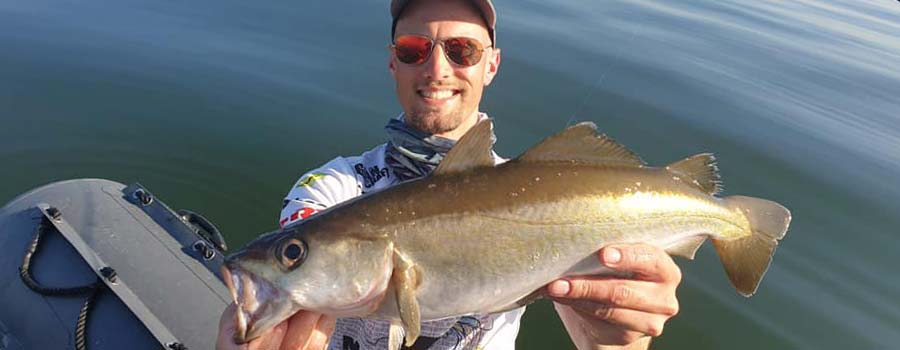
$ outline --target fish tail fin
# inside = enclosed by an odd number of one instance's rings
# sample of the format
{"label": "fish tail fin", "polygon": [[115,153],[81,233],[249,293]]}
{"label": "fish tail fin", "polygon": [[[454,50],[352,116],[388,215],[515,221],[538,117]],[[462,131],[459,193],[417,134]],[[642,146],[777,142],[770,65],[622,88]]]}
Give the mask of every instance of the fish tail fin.
{"label": "fish tail fin", "polygon": [[791,220],[791,212],[781,205],[772,201],[757,198],[741,196],[731,196],[723,199],[729,208],[741,210],[749,222],[751,234],[737,239],[713,239],[713,243],[730,280],[739,293],[747,297],[751,296],[755,293],[762,278],[769,266],[777,244],[785,235]]}

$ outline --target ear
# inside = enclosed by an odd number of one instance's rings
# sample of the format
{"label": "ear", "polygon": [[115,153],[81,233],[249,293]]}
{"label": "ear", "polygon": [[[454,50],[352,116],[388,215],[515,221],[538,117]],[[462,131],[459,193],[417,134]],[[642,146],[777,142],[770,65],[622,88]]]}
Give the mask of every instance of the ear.
{"label": "ear", "polygon": [[484,73],[484,85],[487,86],[489,85],[498,72],[499,67],[501,60],[501,50],[498,48],[490,48],[491,53],[488,58],[487,66]]}
{"label": "ear", "polygon": [[394,57],[394,50],[389,46],[387,47],[388,55],[388,69],[391,75],[396,79],[396,61]]}

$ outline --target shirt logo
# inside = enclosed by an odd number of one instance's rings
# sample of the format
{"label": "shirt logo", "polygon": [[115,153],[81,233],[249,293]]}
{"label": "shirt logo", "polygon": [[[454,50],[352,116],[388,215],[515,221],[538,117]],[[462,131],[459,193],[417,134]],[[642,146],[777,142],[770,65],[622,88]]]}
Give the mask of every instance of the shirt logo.
{"label": "shirt logo", "polygon": [[298,210],[288,217],[283,218],[279,223],[281,227],[284,227],[288,222],[292,222],[298,220],[305,219],[318,212],[318,210],[313,208],[307,207],[303,207]]}
{"label": "shirt logo", "polygon": [[315,182],[325,177],[326,176],[325,174],[317,173],[312,173],[307,176],[299,182],[296,186],[297,187],[308,187],[312,186]]}
{"label": "shirt logo", "polygon": [[363,179],[365,188],[370,188],[377,182],[384,178],[388,177],[389,173],[387,168],[380,168],[378,165],[367,168],[362,164],[356,164],[354,167],[356,173],[360,175]]}

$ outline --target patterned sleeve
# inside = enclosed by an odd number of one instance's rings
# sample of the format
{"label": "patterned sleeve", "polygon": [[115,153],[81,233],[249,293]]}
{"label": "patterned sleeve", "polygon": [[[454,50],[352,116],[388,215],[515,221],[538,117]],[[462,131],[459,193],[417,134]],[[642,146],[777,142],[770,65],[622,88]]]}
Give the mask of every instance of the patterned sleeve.
{"label": "patterned sleeve", "polygon": [[344,158],[338,157],[319,168],[310,171],[301,176],[291,189],[285,198],[279,220],[279,225],[283,227],[302,220],[320,211],[337,204],[360,195],[361,191],[353,170]]}

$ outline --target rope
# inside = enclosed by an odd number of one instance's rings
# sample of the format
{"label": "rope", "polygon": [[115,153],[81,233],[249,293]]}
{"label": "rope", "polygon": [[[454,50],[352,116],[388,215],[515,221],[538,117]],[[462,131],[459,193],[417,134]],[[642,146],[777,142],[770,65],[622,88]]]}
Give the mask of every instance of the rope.
{"label": "rope", "polygon": [[32,259],[39,250],[41,241],[43,236],[51,225],[45,217],[36,228],[34,236],[24,255],[22,265],[19,269],[19,274],[24,284],[33,291],[39,294],[47,296],[73,296],[86,295],[75,327],[75,350],[87,350],[86,332],[87,319],[90,309],[102,287],[105,286],[99,278],[94,282],[88,285],[73,287],[48,287],[44,286],[35,280],[31,274],[31,269]]}
{"label": "rope", "polygon": [[42,285],[33,278],[30,271],[31,267],[32,259],[39,249],[43,234],[46,232],[48,224],[45,217],[37,227],[32,241],[26,251],[22,265],[19,269],[19,274],[24,284],[31,290],[43,295],[54,296],[68,296],[83,295],[94,291],[98,286],[99,280],[91,284],[83,286],[59,288],[53,287],[46,287]]}
{"label": "rope", "polygon": [[75,350],[87,350],[86,333],[87,316],[98,293],[99,289],[94,289],[85,299],[77,320],[75,330]]}

